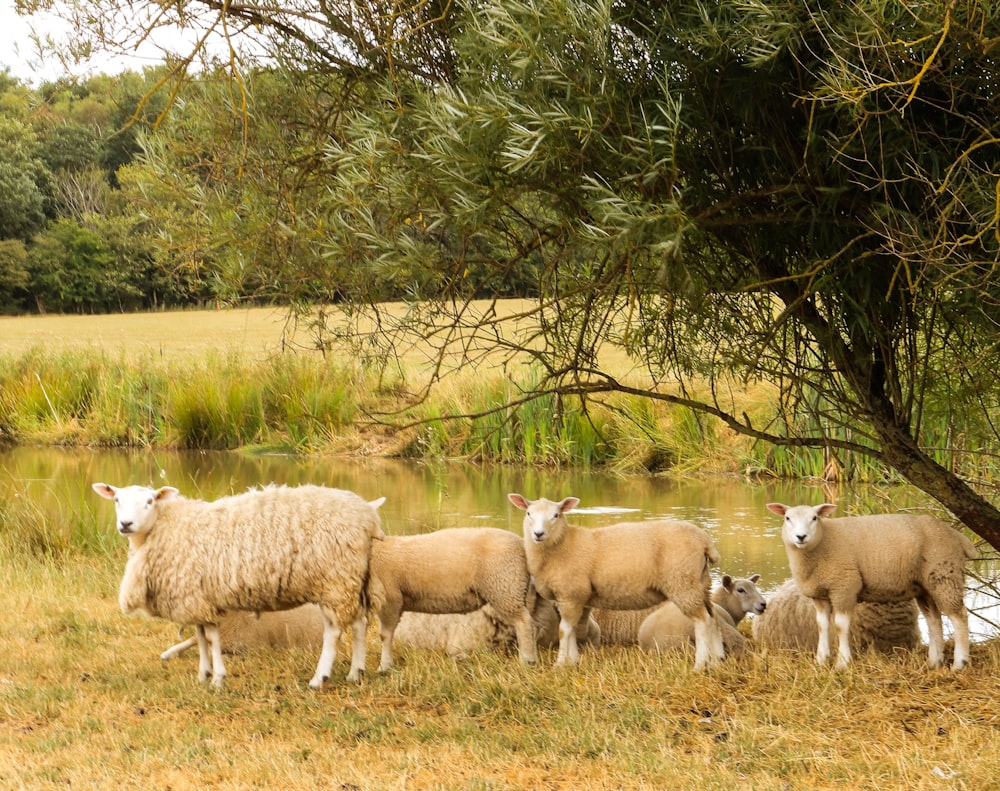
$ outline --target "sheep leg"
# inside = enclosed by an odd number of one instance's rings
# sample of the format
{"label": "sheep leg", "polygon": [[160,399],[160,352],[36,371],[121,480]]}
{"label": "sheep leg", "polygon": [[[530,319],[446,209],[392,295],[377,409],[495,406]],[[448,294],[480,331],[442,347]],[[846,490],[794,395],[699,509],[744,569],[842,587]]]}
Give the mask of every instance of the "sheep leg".
{"label": "sheep leg", "polygon": [[537,660],[537,653],[535,629],[530,613],[525,607],[513,623],[517,642],[520,660],[527,664],[534,664]]}
{"label": "sheep leg", "polygon": [[227,674],[227,672],[223,661],[221,639],[218,624],[208,624],[204,626],[204,633],[211,651],[212,676],[211,680],[211,684],[216,687],[221,687]]}
{"label": "sheep leg", "polygon": [[360,682],[361,677],[365,670],[366,660],[366,642],[367,618],[363,614],[352,624],[352,658],[350,671],[346,680],[356,683]]}
{"label": "sheep leg", "polygon": [[212,667],[209,649],[204,626],[200,624],[195,627],[195,636],[199,650],[199,667],[198,680],[203,683],[208,681],[211,677],[212,673]]}
{"label": "sheep leg", "polygon": [[834,612],[833,618],[838,637],[838,655],[835,667],[840,670],[844,669],[849,665],[851,658],[851,651],[849,641],[849,633],[851,621],[851,613],[847,611],[838,610]]}
{"label": "sheep leg", "polygon": [[[928,597],[917,597],[917,604],[926,621],[928,632],[928,663],[931,668],[937,668],[942,664],[944,643],[942,618],[941,612],[933,601]],[[958,658],[957,653],[957,638],[956,641],[956,662]]]}
{"label": "sheep leg", "polygon": [[394,608],[389,609],[384,608],[379,614],[379,631],[381,642],[381,657],[378,672],[385,672],[393,668],[393,645],[394,633],[401,616],[401,611]]}
{"label": "sheep leg", "polygon": [[821,665],[825,664],[829,658],[830,652],[830,616],[832,607],[829,601],[817,599],[812,599],[816,610],[816,619],[818,630],[818,641],[816,657],[817,663]]}
{"label": "sheep leg", "polygon": [[721,631],[709,608],[704,608],[693,618],[695,645],[695,657],[694,670],[699,672],[721,660],[725,655]]}
{"label": "sheep leg", "polygon": [[560,614],[559,633],[559,649],[555,665],[576,665],[579,661],[579,652],[576,634],[576,627],[580,620],[583,610],[581,606],[575,603],[557,602],[557,608]]}
{"label": "sheep leg", "polygon": [[170,647],[160,655],[161,660],[169,660],[197,644],[197,637],[191,637]]}
{"label": "sheep leg", "polygon": [[969,644],[969,632],[967,611],[963,605],[960,612],[948,614],[954,630],[954,654],[952,670],[960,670],[966,667],[969,662],[970,653]]}
{"label": "sheep leg", "polygon": [[316,690],[321,689],[325,681],[331,677],[332,667],[337,655],[337,648],[341,633],[341,630],[336,619],[330,617],[325,607],[320,608],[324,626],[322,649],[315,674],[309,684],[310,688]]}

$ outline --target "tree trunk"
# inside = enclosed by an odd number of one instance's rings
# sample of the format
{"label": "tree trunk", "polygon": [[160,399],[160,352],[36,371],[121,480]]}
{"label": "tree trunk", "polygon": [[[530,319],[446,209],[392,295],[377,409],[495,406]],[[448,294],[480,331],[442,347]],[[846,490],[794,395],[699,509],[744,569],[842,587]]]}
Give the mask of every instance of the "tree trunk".
{"label": "tree trunk", "polygon": [[892,424],[887,424],[874,416],[875,427],[882,441],[884,462],[902,475],[911,483],[937,500],[967,527],[994,547],[1000,550],[1000,510],[970,487],[966,482],[950,471],[935,462],[923,452],[909,433]]}

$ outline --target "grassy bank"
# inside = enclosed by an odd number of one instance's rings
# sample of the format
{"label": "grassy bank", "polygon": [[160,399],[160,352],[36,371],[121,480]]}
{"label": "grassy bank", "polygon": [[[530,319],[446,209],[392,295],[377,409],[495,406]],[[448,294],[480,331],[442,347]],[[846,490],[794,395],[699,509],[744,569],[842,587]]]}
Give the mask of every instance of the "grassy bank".
{"label": "grassy bank", "polygon": [[[0,438],[19,443],[131,447],[270,450],[291,452],[383,454],[521,464],[603,466],[624,472],[669,470],[676,473],[758,473],[795,477],[839,475],[864,480],[881,478],[885,472],[865,457],[761,446],[729,430],[719,421],[682,407],[635,397],[613,396],[599,402],[545,397],[508,410],[499,408],[533,388],[536,374],[525,366],[514,374],[486,365],[449,374],[424,401],[413,398],[426,377],[427,351],[416,349],[400,357],[397,367],[375,373],[355,360],[308,351],[309,342],[279,311],[257,309],[245,311],[207,311],[143,316],[25,317],[0,319]],[[751,415],[755,425],[767,425],[775,412],[775,391],[764,384],[742,391],[736,412]],[[453,415],[479,415],[483,417],[453,419]]]}
{"label": "grassy bank", "polygon": [[[95,787],[404,789],[643,788],[716,789],[897,789],[992,788],[996,781],[995,643],[976,646],[968,672],[926,671],[922,655],[861,656],[847,673],[820,669],[808,657],[792,654],[753,655],[701,675],[690,671],[691,655],[647,656],[634,649],[604,648],[586,654],[579,669],[554,668],[552,651],[542,651],[539,667],[524,667],[513,657],[478,653],[459,663],[436,652],[399,649],[401,666],[385,676],[371,672],[357,688],[342,681],[348,665],[341,655],[333,682],[319,694],[306,688],[316,657],[307,650],[258,650],[230,659],[226,689],[214,691],[195,682],[196,657],[190,653],[164,664],[157,655],[176,639],[173,625],[120,615],[114,598],[120,561],[73,558],[62,564],[10,562],[0,562],[0,618],[6,660],[0,674],[0,788]],[[369,635],[370,654],[378,649],[373,630]]]}

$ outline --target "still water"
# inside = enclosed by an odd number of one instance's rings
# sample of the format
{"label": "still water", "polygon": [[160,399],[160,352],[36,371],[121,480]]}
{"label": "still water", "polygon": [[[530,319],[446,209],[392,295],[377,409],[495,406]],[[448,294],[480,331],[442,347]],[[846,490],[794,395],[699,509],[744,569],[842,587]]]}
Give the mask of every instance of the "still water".
{"label": "still water", "polygon": [[[174,486],[187,496],[212,499],[263,484],[318,484],[353,490],[367,499],[387,498],[380,511],[386,533],[409,534],[457,526],[493,526],[520,533],[522,513],[508,503],[507,492],[519,492],[532,499],[544,496],[555,501],[571,494],[582,501],[572,516],[575,523],[595,527],[619,521],[669,517],[693,521],[711,534],[723,558],[719,571],[742,577],[759,572],[764,593],[775,590],[790,574],[780,535],[780,520],[765,509],[766,502],[779,501],[786,504],[836,502],[843,513],[934,507],[923,494],[905,487],[842,485],[735,478],[683,479],[566,470],[486,467],[465,463],[425,463],[399,460],[280,456],[255,456],[218,452],[128,451],[43,448],[16,448],[0,452],[0,500],[15,495],[33,500],[44,514],[47,505],[59,505],[52,513],[65,512],[67,506],[88,519],[106,522],[108,534],[113,535],[112,510],[89,489],[93,482]],[[975,612],[969,625],[979,640],[995,632],[997,602],[992,592],[971,592],[966,599]]]}

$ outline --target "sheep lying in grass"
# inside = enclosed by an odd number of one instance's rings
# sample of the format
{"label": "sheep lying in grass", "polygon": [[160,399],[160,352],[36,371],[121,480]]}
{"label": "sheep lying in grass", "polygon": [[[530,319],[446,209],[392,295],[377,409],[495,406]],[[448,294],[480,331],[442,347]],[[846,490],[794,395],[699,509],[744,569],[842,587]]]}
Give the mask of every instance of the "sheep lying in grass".
{"label": "sheep lying in grass", "polygon": [[[770,597],[766,611],[754,620],[752,630],[754,640],[758,648],[812,650],[818,645],[818,630],[815,607],[812,601],[800,593],[793,579],[789,579]],[[913,650],[920,644],[921,638],[918,621],[919,610],[914,599],[907,599],[895,602],[877,603],[858,602],[851,619],[849,637],[853,649],[863,650],[870,647],[880,652],[891,653],[899,649]]]}
{"label": "sheep lying in grass", "polygon": [[[725,574],[712,593],[714,616],[721,629],[723,644],[727,654],[740,654],[745,648],[745,639],[736,627],[747,614],[760,615],[766,611],[767,604],[757,585],[760,575],[754,574],[747,578],[735,578]],[[637,637],[638,644],[643,650],[654,653],[688,645],[694,641],[694,624],[670,601],[648,614],[639,627]]]}
{"label": "sheep lying in grass", "polygon": [[766,507],[783,518],[782,537],[797,588],[814,602],[818,624],[817,661],[824,664],[830,653],[830,617],[832,612],[838,635],[838,669],[849,665],[851,654],[849,635],[852,616],[858,601],[887,602],[915,599],[927,622],[929,634],[929,665],[937,668],[943,661],[942,613],[948,616],[954,627],[955,638],[954,669],[962,669],[969,661],[969,635],[967,611],[964,602],[964,576],[966,563],[977,556],[972,541],[942,521],[929,516],[907,515],[876,515],[839,518],[826,518],[837,506],[827,503],[816,506],[788,506],[773,502]]}
{"label": "sheep lying in grass", "polygon": [[496,528],[451,528],[424,534],[405,536],[387,536],[372,548],[368,590],[370,610],[379,616],[382,650],[379,671],[386,671],[393,666],[392,644],[396,627],[404,611],[428,613],[470,613],[488,603],[497,619],[511,626],[515,632],[521,660],[528,663],[536,662],[534,629],[531,616],[526,606],[530,580],[527,568],[523,543],[515,534]]}
{"label": "sheep lying in grass", "polygon": [[[592,615],[599,627],[602,645],[639,645],[644,651],[655,652],[688,645],[694,639],[694,626],[671,601],[650,608],[634,611],[596,609]],[[748,578],[735,578],[725,574],[711,594],[716,619],[720,628],[726,654],[738,653],[744,649],[745,640],[735,627],[746,615],[764,612],[766,603],[756,583],[761,577],[756,574]]]}
{"label": "sheep lying in grass", "polygon": [[223,613],[239,611],[263,612],[290,608],[309,602],[319,605],[324,623],[323,647],[310,688],[319,689],[330,674],[342,628],[351,624],[354,641],[349,680],[357,681],[364,669],[366,613],[362,602],[373,540],[382,536],[376,503],[369,503],[351,492],[314,486],[269,487],[209,502],[181,497],[176,488],[116,487],[97,482],[92,487],[101,496],[114,501],[118,531],[129,538],[130,550],[119,592],[119,603],[124,613],[138,611],[195,627],[200,656],[199,679],[220,686],[226,674],[218,625]]}
{"label": "sheep lying in grass", "polygon": [[568,497],[556,503],[543,498],[531,502],[519,494],[510,493],[509,501],[525,512],[523,529],[528,567],[540,596],[554,602],[560,614],[560,646],[556,664],[577,664],[579,657],[576,626],[595,608],[616,609],[641,609],[669,599],[694,621],[696,649],[695,670],[700,670],[724,657],[721,634],[714,617],[709,591],[711,580],[709,570],[721,558],[706,532],[690,523],[664,520],[621,524],[590,530],[570,525],[565,515],[579,504],[579,498]]}

